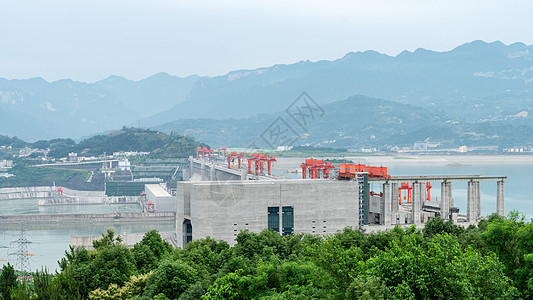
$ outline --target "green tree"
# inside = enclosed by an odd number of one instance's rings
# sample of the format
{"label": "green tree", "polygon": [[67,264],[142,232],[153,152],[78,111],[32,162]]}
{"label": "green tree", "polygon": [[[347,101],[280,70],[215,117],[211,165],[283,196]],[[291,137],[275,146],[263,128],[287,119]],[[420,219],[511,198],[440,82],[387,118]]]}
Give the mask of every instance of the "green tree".
{"label": "green tree", "polygon": [[390,293],[384,282],[382,282],[380,278],[376,277],[358,276],[354,280],[347,289],[346,294],[346,299],[376,300],[381,299],[389,299]]}
{"label": "green tree", "polygon": [[202,297],[203,300],[214,300],[225,299],[229,300],[238,299],[248,299],[241,290],[242,284],[238,284],[241,278],[242,270],[236,271],[238,272],[230,273],[218,279],[211,285],[207,291]]}
{"label": "green tree", "polygon": [[465,231],[463,227],[454,224],[452,220],[443,221],[443,219],[436,217],[438,218],[432,218],[427,222],[422,230],[423,236],[427,238],[431,238],[436,235],[446,233],[454,235],[459,236]]}
{"label": "green tree", "polygon": [[505,272],[513,281],[515,285],[522,294],[524,298],[533,299],[533,294],[528,286],[532,273],[527,259],[529,254],[533,254],[533,224],[530,222],[525,222],[525,216],[520,214],[516,211],[511,211],[506,218],[499,216],[495,214],[490,216],[484,227],[480,235],[486,249],[495,253],[498,257],[505,267]]}
{"label": "green tree", "polygon": [[127,247],[121,244],[104,247],[97,250],[93,259],[90,264],[91,269],[90,286],[93,290],[97,288],[106,289],[112,283],[120,286],[126,282],[136,271],[135,261],[133,255]]}
{"label": "green tree", "polygon": [[14,267],[9,263],[8,264],[3,266],[2,271],[0,275],[0,295],[1,295],[3,299],[11,299],[11,293],[17,286],[17,276],[16,276]]}
{"label": "green tree", "polygon": [[172,251],[172,246],[167,242],[162,239],[160,235],[155,229],[146,233],[143,238],[139,243],[135,244],[132,251],[135,258],[137,268],[141,273],[145,273],[150,271],[157,267],[157,264],[161,258],[168,254]]}
{"label": "green tree", "polygon": [[151,298],[161,293],[162,293],[167,297],[171,299],[176,299],[194,283],[198,280],[197,271],[183,261],[173,261],[169,259],[163,259],[150,277],[148,278],[146,290],[144,296]]}
{"label": "green tree", "polygon": [[46,299],[59,299],[59,293],[57,285],[53,283],[52,278],[54,277],[48,273],[47,269],[43,269],[42,271],[36,271],[33,277],[33,281],[34,283],[33,288],[35,295],[33,299],[45,300]]}
{"label": "green tree", "polygon": [[119,244],[122,242],[122,238],[119,236],[115,236],[114,230],[108,228],[106,234],[102,233],[102,238],[98,240],[95,240],[91,243],[93,244],[93,248],[97,250],[107,247],[111,247],[115,245]]}

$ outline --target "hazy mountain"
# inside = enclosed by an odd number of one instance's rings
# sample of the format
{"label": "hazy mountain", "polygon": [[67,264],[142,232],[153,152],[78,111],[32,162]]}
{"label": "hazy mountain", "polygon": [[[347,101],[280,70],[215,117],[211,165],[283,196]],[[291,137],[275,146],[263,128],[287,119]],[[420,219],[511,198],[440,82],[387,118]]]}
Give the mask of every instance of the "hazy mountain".
{"label": "hazy mountain", "polygon": [[[204,118],[200,119],[182,119],[154,127],[155,130],[190,135],[213,146],[230,146],[245,147],[251,145],[259,147],[268,147],[284,145],[306,145],[351,148],[365,148],[374,147],[384,150],[390,149],[395,146],[413,146],[414,142],[425,141],[440,145],[440,147],[455,147],[463,145],[474,146],[494,146],[507,147],[519,145],[533,145],[533,135],[527,134],[533,132],[533,127],[528,125],[514,125],[501,121],[467,122],[454,120],[445,115],[433,113],[422,107],[363,96],[353,96],[346,99],[323,105],[324,116],[317,114],[313,117],[308,117],[306,126],[301,126],[284,111],[245,118],[220,120]],[[286,143],[270,142],[268,133],[273,124],[279,124],[278,118],[282,118],[286,123],[285,129],[296,134],[297,138]]]}
{"label": "hazy mountain", "polygon": [[0,79],[0,116],[2,121],[0,127],[0,134],[14,135],[29,140],[44,139],[58,137],[78,137],[117,128],[146,116],[167,110],[176,104],[184,100],[198,77],[194,76],[181,78],[161,73],[139,81],[132,81],[121,77],[115,76],[93,83],[76,82],[68,79],[51,82],[38,78],[23,80],[12,80]]}
{"label": "hazy mountain", "polygon": [[[77,138],[120,128],[124,125],[147,127],[173,122],[160,128],[186,133],[211,143],[220,140],[242,145],[263,130],[300,95],[304,90],[325,109],[326,116],[307,129],[314,134],[306,135],[314,144],[334,140],[339,146],[366,143],[410,142],[414,135],[405,135],[406,131],[424,135],[423,128],[457,142],[463,139],[494,142],[489,136],[501,141],[504,137],[501,133],[514,128],[533,126],[532,110],[533,92],[533,47],[518,43],[507,45],[497,42],[474,41],[445,52],[438,52],[420,49],[413,52],[405,51],[395,57],[371,51],[349,53],[334,61],[302,62],[250,70],[235,71],[222,76],[180,78],[161,73],[140,81],[131,81],[116,75],[94,83],[75,82],[67,79],[51,82],[38,78],[23,80],[0,80],[0,134],[16,135],[27,140],[61,137]],[[492,134],[465,136],[458,129],[468,132],[483,132],[487,126],[502,129]],[[341,102],[353,95],[363,95],[371,97],[353,107],[351,102]],[[348,125],[360,129],[345,134],[343,128]],[[383,104],[375,99],[386,99],[394,102]],[[386,111],[389,106],[394,107],[394,111]],[[393,123],[400,117],[403,123]],[[365,136],[375,136],[367,141]]]}
{"label": "hazy mountain", "polygon": [[[315,145],[343,147],[362,146],[372,144],[381,143],[394,134],[403,135],[418,130],[421,124],[425,126],[436,125],[444,123],[438,116],[422,108],[395,102],[361,96],[353,96],[341,101],[336,101],[322,106],[324,114],[316,114],[312,117],[307,118],[306,124],[298,123],[283,110],[274,114],[265,114],[248,118],[219,120],[213,119],[187,119],[179,120],[154,127],[154,129],[164,132],[172,132],[189,135],[213,145],[240,146],[247,146],[253,143],[258,147],[279,146],[283,143],[276,144],[270,139],[267,131],[273,128],[272,124],[281,124],[283,128],[299,137],[294,145],[310,144]],[[284,120],[280,123],[276,123],[279,116]]]}
{"label": "hazy mountain", "polygon": [[287,65],[277,65],[266,68],[231,72],[226,75],[211,78],[205,77],[197,82],[186,100],[168,111],[146,119],[142,123],[151,125],[183,118],[205,118],[222,119],[231,117],[240,118],[252,116],[259,113],[272,113],[286,108],[301,92],[306,91],[318,102],[323,104],[360,94],[420,106],[435,113],[445,112],[455,117],[469,121],[500,120],[524,111],[531,112],[533,93],[533,47],[518,43],[506,46],[500,42],[487,43],[482,41],[473,41],[446,52],[437,52],[421,49],[411,52],[405,51],[394,57],[371,51],[349,53],[342,58],[334,61],[303,62]]}

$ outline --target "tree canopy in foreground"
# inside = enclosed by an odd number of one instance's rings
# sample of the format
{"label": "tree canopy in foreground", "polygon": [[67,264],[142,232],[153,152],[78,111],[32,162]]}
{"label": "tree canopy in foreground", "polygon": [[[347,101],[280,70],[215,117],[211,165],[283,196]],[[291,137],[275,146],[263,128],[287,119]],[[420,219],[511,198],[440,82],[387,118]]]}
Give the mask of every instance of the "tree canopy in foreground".
{"label": "tree canopy in foreground", "polygon": [[209,238],[193,241],[184,249],[176,249],[162,239],[157,231],[150,231],[132,248],[125,247],[111,230],[102,235],[102,240],[95,241],[93,250],[71,248],[59,263],[60,270],[52,276],[45,271],[34,273],[33,282],[13,284],[13,272],[6,266],[0,275],[0,293],[4,299],[26,299],[533,299],[533,224],[513,211],[507,218],[494,215],[474,226],[464,228],[437,218],[431,219],[422,230],[412,227],[394,229],[376,233],[365,234],[350,228],[326,237],[307,234],[280,235],[268,230],[258,233],[243,231],[238,234],[236,246],[231,247],[225,242]]}

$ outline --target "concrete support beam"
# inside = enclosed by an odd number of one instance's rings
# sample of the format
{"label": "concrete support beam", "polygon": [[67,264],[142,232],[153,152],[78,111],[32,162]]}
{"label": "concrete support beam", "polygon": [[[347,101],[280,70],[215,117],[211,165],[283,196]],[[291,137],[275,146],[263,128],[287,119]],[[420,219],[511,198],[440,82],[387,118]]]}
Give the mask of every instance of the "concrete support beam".
{"label": "concrete support beam", "polygon": [[452,183],[451,181],[447,181],[446,185],[447,189],[448,203],[449,203],[448,206],[449,208],[454,207],[454,201],[452,191]]}
{"label": "concrete support beam", "polygon": [[243,181],[247,180],[247,168],[243,167],[241,169],[241,180]]}
{"label": "concrete support beam", "polygon": [[209,180],[212,181],[216,180],[215,175],[215,166],[213,162],[211,162],[210,165],[210,167]]}
{"label": "concrete support beam", "polygon": [[481,217],[480,208],[480,183],[477,181],[469,181],[467,189],[467,217],[469,222],[473,223],[477,221]]}
{"label": "concrete support beam", "polygon": [[497,205],[496,210],[497,214],[501,216],[505,216],[504,195],[504,182],[503,180],[501,181],[497,181],[497,194],[496,203]]}
{"label": "concrete support beam", "polygon": [[412,186],[413,187],[412,202],[413,222],[416,226],[417,225],[421,224],[421,212],[423,203],[423,199],[422,186],[420,182],[414,182]]}
{"label": "concrete support beam", "polygon": [[383,186],[383,192],[382,196],[384,200],[384,205],[383,212],[384,216],[383,217],[384,219],[383,224],[386,226],[390,226],[392,221],[391,206],[391,199],[390,184],[388,183],[384,183]]}
{"label": "concrete support beam", "polygon": [[201,159],[200,171],[201,177],[201,181],[206,181],[205,170],[206,166],[205,165],[205,159]]}
{"label": "concrete support beam", "polygon": [[467,184],[467,214],[468,222],[473,222],[474,220],[474,202],[473,197],[474,199],[473,190],[473,181],[469,181]]}
{"label": "concrete support beam", "polygon": [[481,199],[480,182],[478,181],[474,181],[475,185],[475,189],[476,195],[475,193],[476,207],[476,218],[479,219],[481,218]]}
{"label": "concrete support beam", "polygon": [[449,189],[448,188],[448,182],[444,181],[442,182],[441,183],[441,195],[440,202],[441,218],[445,220],[449,220],[450,202],[450,197],[448,193]]}
{"label": "concrete support beam", "polygon": [[[194,172],[193,160],[193,156],[189,156],[189,170],[188,174],[189,174],[188,180],[189,179],[193,176]],[[184,179],[185,181],[185,178]]]}
{"label": "concrete support beam", "polygon": [[398,183],[394,182],[390,184],[391,186],[391,209],[393,213],[394,213],[399,211],[399,203],[398,198],[399,200],[399,194]]}

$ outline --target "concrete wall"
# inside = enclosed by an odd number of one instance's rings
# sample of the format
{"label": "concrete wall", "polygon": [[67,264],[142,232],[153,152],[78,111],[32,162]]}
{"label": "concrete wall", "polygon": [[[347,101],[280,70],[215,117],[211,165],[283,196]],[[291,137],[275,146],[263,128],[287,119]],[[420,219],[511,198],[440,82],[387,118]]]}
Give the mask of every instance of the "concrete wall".
{"label": "concrete wall", "polygon": [[145,184],[145,190],[147,198],[147,201],[152,201],[155,206],[155,210],[159,212],[176,212],[176,203],[175,198],[163,189],[160,185],[156,184]]}
{"label": "concrete wall", "polygon": [[57,187],[53,188],[49,186],[42,186],[38,187],[25,187],[3,188],[0,189],[0,200],[9,199],[16,199],[37,198],[45,198],[52,197],[57,195]]}
{"label": "concrete wall", "polygon": [[[356,182],[351,182],[328,180],[278,180],[276,181],[237,181],[215,182],[184,182],[178,183],[178,215],[185,215],[186,202],[190,202],[190,217],[194,239],[200,239],[209,236],[213,238],[227,241],[230,245],[234,245],[237,234],[242,230],[247,229],[254,232],[259,232],[268,227],[268,207],[292,206],[294,210],[294,233],[326,234],[335,232],[349,226],[358,226],[358,186]],[[180,226],[181,220],[177,220],[178,243],[183,230]]]}
{"label": "concrete wall", "polygon": [[[84,247],[87,249],[93,249],[93,241],[102,239],[102,235],[97,235],[93,236],[70,236],[70,245],[74,247]],[[132,248],[135,244],[140,242],[146,233],[131,233],[129,234],[123,234],[117,235],[122,238],[122,244]],[[175,232],[159,232],[162,239],[168,242],[175,247],[177,246],[175,236]]]}
{"label": "concrete wall", "polygon": [[143,221],[156,222],[162,221],[166,222],[175,220],[176,213],[172,212],[141,213],[135,212],[116,212],[114,213],[90,214],[55,214],[47,215],[43,214],[21,215],[0,215],[0,223],[19,223],[23,222],[28,223],[53,223],[78,222],[82,223],[101,222],[139,222]]}
{"label": "concrete wall", "polygon": [[217,166],[212,162],[208,160],[202,160],[204,159],[196,160],[191,158],[190,168],[193,170],[188,174],[191,181],[220,181],[237,180],[241,180],[242,176],[240,170],[233,170],[226,167]]}

